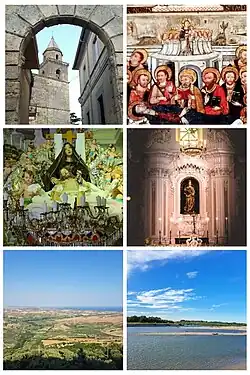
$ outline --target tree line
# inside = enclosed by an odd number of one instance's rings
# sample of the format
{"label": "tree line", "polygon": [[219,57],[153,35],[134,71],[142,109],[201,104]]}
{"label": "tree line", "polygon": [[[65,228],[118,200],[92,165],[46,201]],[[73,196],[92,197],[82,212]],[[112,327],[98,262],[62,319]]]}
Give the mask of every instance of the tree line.
{"label": "tree line", "polygon": [[130,316],[127,318],[127,322],[130,323],[137,323],[141,324],[145,323],[152,324],[163,324],[167,326],[220,326],[241,326],[245,327],[247,323],[227,322],[216,321],[198,320],[182,320],[176,321],[163,319],[159,317],[155,317],[153,316],[149,317],[145,316],[139,316],[133,315],[135,316]]}

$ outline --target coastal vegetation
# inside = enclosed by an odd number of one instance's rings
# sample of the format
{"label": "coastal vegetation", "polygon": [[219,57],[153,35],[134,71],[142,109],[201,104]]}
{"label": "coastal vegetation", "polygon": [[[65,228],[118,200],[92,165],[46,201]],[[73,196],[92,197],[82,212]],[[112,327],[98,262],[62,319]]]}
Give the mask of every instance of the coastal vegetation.
{"label": "coastal vegetation", "polygon": [[136,325],[160,325],[177,327],[186,326],[195,326],[200,327],[198,326],[206,327],[204,326],[211,327],[218,327],[222,326],[224,327],[228,326],[229,327],[238,326],[244,328],[246,327],[246,323],[230,322],[213,321],[201,320],[182,320],[176,321],[163,319],[159,317],[155,317],[139,316],[133,315],[135,316],[128,316],[127,321],[129,326]]}

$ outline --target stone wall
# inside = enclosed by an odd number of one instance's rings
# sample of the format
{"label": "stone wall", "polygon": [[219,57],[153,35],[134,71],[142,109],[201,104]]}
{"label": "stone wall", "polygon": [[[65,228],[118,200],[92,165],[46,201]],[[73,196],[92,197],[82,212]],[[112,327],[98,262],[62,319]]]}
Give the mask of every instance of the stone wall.
{"label": "stone wall", "polygon": [[32,90],[32,99],[30,103],[32,107],[37,107],[37,113],[36,120],[31,122],[34,124],[70,124],[69,116],[70,112],[69,103],[69,91],[68,82],[63,82],[56,79],[48,78],[41,75],[34,74],[34,86]]}
{"label": "stone wall", "polygon": [[20,120],[20,124],[27,124],[29,121],[29,109],[26,105],[27,101],[30,101],[31,93],[32,80],[32,76],[30,70],[28,69],[22,69],[21,72],[20,86],[21,90],[20,105],[20,115],[21,113]]}

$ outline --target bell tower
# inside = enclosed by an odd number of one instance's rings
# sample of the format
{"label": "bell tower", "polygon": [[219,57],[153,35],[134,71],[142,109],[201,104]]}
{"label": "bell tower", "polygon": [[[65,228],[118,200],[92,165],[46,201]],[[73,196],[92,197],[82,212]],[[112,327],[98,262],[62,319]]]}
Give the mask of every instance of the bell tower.
{"label": "bell tower", "polygon": [[49,78],[53,78],[61,81],[68,82],[68,68],[69,64],[65,62],[61,61],[63,56],[62,52],[55,41],[53,35],[52,37],[47,48],[46,49],[43,53],[43,61],[40,66],[39,70],[39,74],[44,76],[45,77]]}
{"label": "bell tower", "polygon": [[68,76],[68,70],[69,64],[63,61],[63,54],[59,47],[52,36],[48,46],[43,53],[43,60],[39,67],[39,73],[33,73],[34,81],[29,112],[29,123],[32,124],[70,124],[70,118],[69,87]]}

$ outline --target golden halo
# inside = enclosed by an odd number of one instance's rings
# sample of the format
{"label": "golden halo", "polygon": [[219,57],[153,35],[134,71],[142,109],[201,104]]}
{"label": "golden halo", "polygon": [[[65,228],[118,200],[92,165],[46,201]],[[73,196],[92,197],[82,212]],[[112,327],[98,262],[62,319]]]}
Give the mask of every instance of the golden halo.
{"label": "golden halo", "polygon": [[181,25],[184,26],[185,22],[188,22],[191,27],[191,21],[187,18],[186,18],[182,20]]}
{"label": "golden halo", "polygon": [[140,63],[141,64],[143,64],[147,61],[148,55],[147,51],[144,49],[136,49],[132,52],[131,56],[137,52],[141,54],[143,57],[143,58]]}
{"label": "golden halo", "polygon": [[130,84],[132,80],[132,72],[128,70],[127,71],[127,76],[128,74],[127,80],[127,84]]}
{"label": "golden halo", "polygon": [[131,103],[130,104],[128,108],[128,117],[134,121],[138,121],[144,118],[145,117],[144,114],[139,115],[135,115],[133,112],[133,108],[137,105],[141,104],[141,105],[145,104],[144,105],[146,104],[141,101],[135,101]]}
{"label": "golden halo", "polygon": [[180,71],[179,76],[179,80],[180,80],[182,76],[187,75],[191,77],[192,79],[192,84],[194,84],[197,79],[197,75],[195,71],[192,69],[187,68],[189,69],[184,69]]}
{"label": "golden halo", "polygon": [[239,56],[243,50],[247,51],[247,46],[246,45],[243,45],[239,46],[236,50],[235,55],[237,58],[238,60],[239,58]]}
{"label": "golden halo", "polygon": [[245,72],[247,72],[247,66],[246,65],[242,67],[239,72],[239,76],[241,77],[241,75]]}
{"label": "golden halo", "polygon": [[205,74],[209,73],[213,73],[216,77],[216,83],[218,83],[220,79],[220,73],[218,69],[210,67],[206,68],[205,68],[202,73],[202,77],[203,81],[204,79]]}
{"label": "golden halo", "polygon": [[243,102],[246,106],[247,104],[247,94],[245,94],[243,98]]}
{"label": "golden halo", "polygon": [[235,76],[235,81],[237,81],[239,77],[239,75],[238,71],[235,67],[231,66],[227,66],[223,68],[221,73],[221,77],[224,82],[225,82],[225,77],[226,73],[231,72],[233,72]]}
{"label": "golden halo", "polygon": [[151,78],[152,80],[151,74],[148,70],[144,69],[141,68],[141,69],[136,70],[134,74],[133,75],[133,79],[136,85],[138,82],[138,80],[141,75],[146,75],[148,77],[149,81],[150,84]]}
{"label": "golden halo", "polygon": [[157,81],[157,75],[159,71],[164,71],[166,72],[168,76],[168,80],[170,80],[172,77],[172,70],[166,65],[161,65],[157,67],[154,72],[154,76]]}

